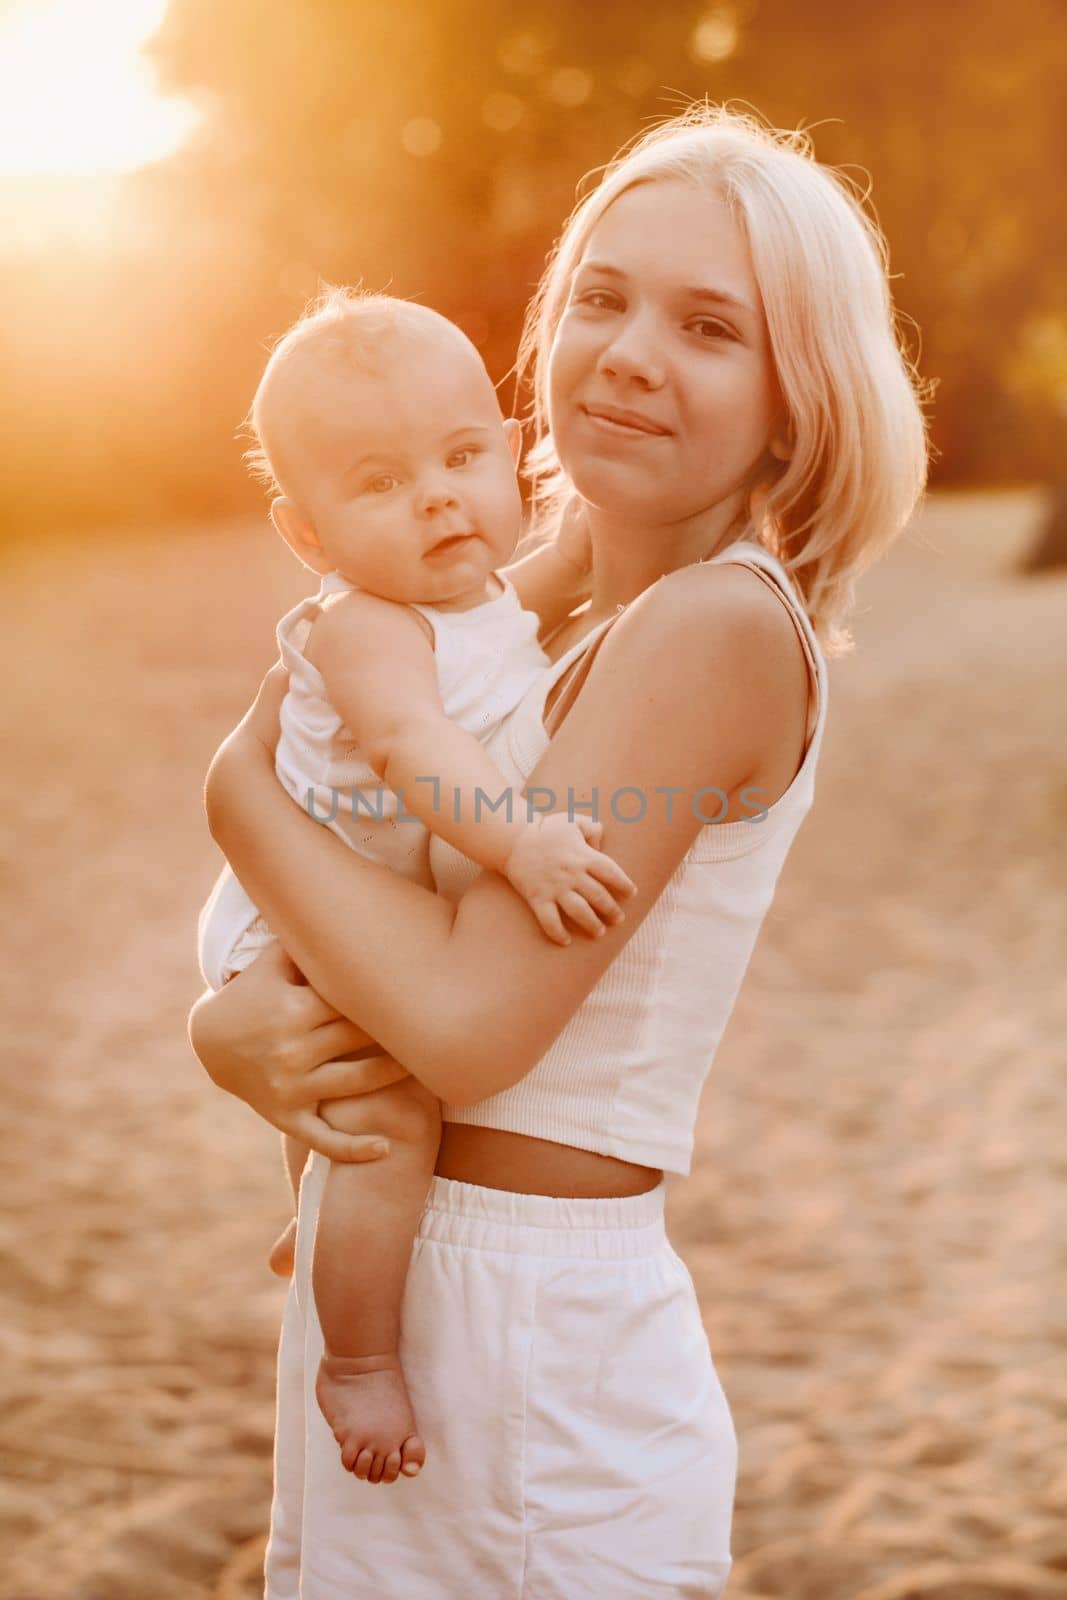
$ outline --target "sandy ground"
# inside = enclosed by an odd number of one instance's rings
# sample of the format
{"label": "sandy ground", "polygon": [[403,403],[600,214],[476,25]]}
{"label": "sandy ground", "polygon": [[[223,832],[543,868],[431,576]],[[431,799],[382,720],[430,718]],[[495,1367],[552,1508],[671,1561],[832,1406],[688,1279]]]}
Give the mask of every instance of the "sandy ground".
{"label": "sandy ground", "polygon": [[[1021,495],[938,500],[861,589],[856,655],[832,666],[832,704],[814,811],[799,836],[705,1094],[694,1174],[671,1189],[673,1236],[692,1268],[742,1444],[730,1600],[960,1600],[1067,1595],[1066,1144],[1064,1140],[1067,763],[1061,720],[1067,669],[1067,577],[1015,579],[1010,567],[1034,528],[1036,499]],[[274,1341],[283,1292],[264,1267],[265,1250],[287,1211],[274,1135],[208,1084],[185,1043],[184,1018],[196,991],[194,916],[217,868],[198,805],[201,773],[271,658],[273,621],[308,585],[279,543],[260,528],[217,526],[136,546],[131,540],[12,553],[2,559],[9,654],[3,716],[5,901],[2,1281],[0,1600],[249,1600],[257,1594],[269,1490]]]}

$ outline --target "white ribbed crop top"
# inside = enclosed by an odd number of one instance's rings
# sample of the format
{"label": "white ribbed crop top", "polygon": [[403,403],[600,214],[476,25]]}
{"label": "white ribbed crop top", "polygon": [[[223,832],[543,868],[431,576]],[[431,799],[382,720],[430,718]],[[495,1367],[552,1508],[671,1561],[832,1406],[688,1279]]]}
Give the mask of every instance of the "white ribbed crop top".
{"label": "white ribbed crop top", "polygon": [[[530,1072],[515,1085],[470,1107],[444,1105],[443,1120],[509,1130],[684,1174],[689,1172],[699,1095],[738,992],[790,846],[811,805],[827,707],[827,667],[813,629],[780,562],[762,546],[746,538],[709,559],[750,566],[780,596],[793,618],[808,660],[814,694],[802,764],[785,793],[758,818],[705,825],[639,928]],[[511,785],[520,792],[548,744],[542,713],[550,687],[615,619],[608,617],[543,672],[484,746]],[[456,902],[482,869],[436,834],[430,840],[430,864],[438,892]]]}

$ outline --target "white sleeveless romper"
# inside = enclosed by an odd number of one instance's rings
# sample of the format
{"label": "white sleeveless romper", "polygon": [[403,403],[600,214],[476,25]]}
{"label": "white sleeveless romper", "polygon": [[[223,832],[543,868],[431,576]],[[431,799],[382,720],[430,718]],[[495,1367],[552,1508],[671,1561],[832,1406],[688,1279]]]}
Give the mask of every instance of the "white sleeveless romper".
{"label": "white sleeveless romper", "polygon": [[[276,775],[293,798],[352,848],[379,861],[412,880],[432,888],[427,862],[428,829],[417,817],[405,811],[396,794],[381,782],[329,700],[321,675],[304,654],[308,634],[327,596],[355,591],[356,586],[335,571],[324,576],[318,594],[303,600],[282,618],[276,630],[280,656],[289,673],[289,687],[281,708],[281,732],[276,754]],[[433,628],[437,685],[446,716],[480,740],[490,738],[541,675],[549,660],[537,641],[538,615],[524,609],[507,575],[495,574],[504,588],[498,597],[462,612],[443,611],[429,604],[411,603]],[[198,959],[205,982],[215,990],[248,965],[274,936],[227,863],[201,911],[198,923]]]}

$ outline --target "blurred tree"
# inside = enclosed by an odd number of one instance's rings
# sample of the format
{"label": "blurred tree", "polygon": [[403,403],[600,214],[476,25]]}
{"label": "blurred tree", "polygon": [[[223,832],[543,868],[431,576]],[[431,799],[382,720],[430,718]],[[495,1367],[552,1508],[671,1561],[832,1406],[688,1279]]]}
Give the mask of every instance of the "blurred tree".
{"label": "blurred tree", "polygon": [[[328,0],[297,10],[279,0],[233,0],[221,17],[210,0],[173,0],[155,49],[168,88],[207,91],[215,109],[211,134],[192,157],[200,199],[244,216],[266,270],[289,301],[298,300],[323,275],[425,297],[466,324],[499,371],[510,366],[523,305],[593,153],[601,159],[636,128],[635,101],[682,70],[687,95],[703,92],[705,75],[684,55],[684,41],[701,8],[694,0],[652,18],[643,0],[580,8],[555,0],[527,14],[506,14],[484,0],[363,0],[359,6]],[[225,166],[225,182],[200,181],[204,168],[218,172]]]}
{"label": "blurred tree", "polygon": [[[876,210],[890,242],[897,300],[921,332],[922,368],[939,383],[934,424],[941,482],[979,482],[1057,474],[1067,413],[1067,363],[1053,384],[1048,371],[1027,358],[1032,326],[1041,317],[1053,317],[1067,340],[1067,214],[1051,200],[1055,182],[1049,157],[1067,146],[1067,31],[1059,0],[1024,0],[1008,8],[999,0],[939,0],[939,4],[859,8],[834,0],[816,6],[818,25],[784,0],[763,0],[759,34],[774,49],[747,64],[748,94],[781,123],[824,114],[839,119],[816,133],[821,159],[856,166],[873,177]],[[782,62],[789,61],[788,83],[781,77]]]}
{"label": "blurred tree", "polygon": [[1030,548],[1024,552],[1019,562],[1019,571],[1032,576],[1067,567],[1067,478],[1058,484],[1047,496],[1043,516],[1036,536]]}
{"label": "blurred tree", "polygon": [[[130,226],[111,262],[0,263],[0,281],[18,326],[7,338],[0,420],[15,446],[0,492],[5,522],[191,515],[261,503],[244,478],[235,436],[270,342],[325,277],[421,298],[459,321],[481,347],[495,379],[507,378],[524,308],[583,173],[608,159],[621,141],[695,96],[746,101],[778,125],[810,125],[820,159],[845,166],[863,187],[872,174],[876,210],[890,240],[895,286],[927,374],[939,382],[934,424],[940,482],[988,482],[1058,475],[1067,410],[1067,216],[1055,200],[1058,152],[1067,147],[1067,38],[1060,0],[908,0],[866,9],[840,0],[677,0],[656,8],[644,0],[535,0],[525,12],[475,0],[172,0],[152,50],[164,87],[198,97],[206,110],[203,131],[186,150],[130,181]],[[70,472],[50,470],[59,442]]]}

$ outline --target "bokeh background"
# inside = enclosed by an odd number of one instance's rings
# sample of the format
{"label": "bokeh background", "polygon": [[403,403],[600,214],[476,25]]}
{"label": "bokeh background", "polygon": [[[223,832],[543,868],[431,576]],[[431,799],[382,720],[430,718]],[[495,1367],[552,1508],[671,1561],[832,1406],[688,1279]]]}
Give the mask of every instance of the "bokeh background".
{"label": "bokeh background", "polygon": [[[8,52],[7,160],[50,167],[5,179],[0,281],[4,317],[0,417],[5,444],[0,513],[5,530],[197,517],[257,506],[233,440],[264,360],[264,342],[284,329],[323,277],[422,298],[464,325],[501,381],[513,363],[522,310],[582,176],[649,121],[698,96],[745,100],[778,125],[812,127],[819,156],[874,184],[873,203],[890,240],[899,307],[921,330],[921,367],[936,383],[936,484],[1027,483],[1060,475],[1067,421],[1067,209],[1059,203],[1058,170],[1067,141],[1067,17],[1061,0],[903,0],[865,7],[848,0],[725,0],[721,3],[543,0],[519,10],[487,0],[169,0],[116,0],[100,5],[8,0],[0,7],[10,44],[32,31],[36,45]],[[149,98],[132,103],[117,80],[120,16],[160,21],[148,47],[156,83],[177,97],[169,130]],[[177,148],[132,174],[54,170],[96,157],[112,169],[176,138]]]}
{"label": "bokeh background", "polygon": [[912,354],[935,389],[933,493],[913,526],[860,587],[855,654],[835,662],[817,802],[792,854],[704,1097],[693,1177],[670,1187],[671,1226],[692,1271],[742,1444],[730,1600],[982,1600],[1067,1595],[1065,1074],[1067,538],[1056,510],[1067,429],[1067,218],[1059,192],[1067,131],[1067,11],[1060,0],[852,0],[486,4],[486,0],[0,0],[0,550],[7,666],[0,714],[4,1057],[0,1162],[0,1600],[248,1600],[257,1593],[269,1494],[273,1352],[282,1294],[264,1259],[287,1204],[274,1138],[209,1084],[188,1052],[183,1020],[196,991],[194,916],[218,865],[198,804],[202,772],[272,658],[274,620],[309,584],[265,524],[263,497],[242,471],[240,426],[268,347],[325,278],[421,298],[463,323],[508,400],[521,313],[581,178],[648,122],[706,94],[812,130],[818,155],[872,186]]}

